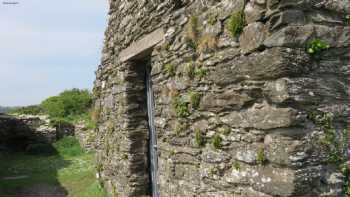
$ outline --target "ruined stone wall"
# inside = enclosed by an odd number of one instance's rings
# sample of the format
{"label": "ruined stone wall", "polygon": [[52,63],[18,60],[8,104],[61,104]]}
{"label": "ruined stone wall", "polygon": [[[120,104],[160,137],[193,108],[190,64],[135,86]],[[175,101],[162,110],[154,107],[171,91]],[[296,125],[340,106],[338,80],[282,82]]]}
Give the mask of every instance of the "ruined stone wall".
{"label": "ruined stone wall", "polygon": [[[154,47],[152,53],[141,57],[150,61],[155,103],[155,121],[158,140],[158,183],[160,196],[220,196],[275,197],[330,196],[344,196],[345,178],[339,167],[349,159],[349,138],[346,131],[350,124],[350,0],[342,0],[161,0],[144,1],[110,0],[109,20],[101,65],[97,71],[94,91],[95,101],[95,111],[98,115],[97,139],[99,176],[112,196],[149,196],[148,160],[148,132],[143,79],[145,61],[124,61],[123,50],[159,28],[163,28],[165,34],[163,42]],[[244,30],[240,31],[240,17],[245,17]]]}
{"label": "ruined stone wall", "polygon": [[13,116],[2,114],[0,114],[0,150],[10,145],[9,149],[14,148],[20,151],[25,151],[29,146],[33,144],[44,143],[52,143],[65,136],[70,136],[74,135],[74,125],[51,126],[49,117],[44,115],[17,115]]}

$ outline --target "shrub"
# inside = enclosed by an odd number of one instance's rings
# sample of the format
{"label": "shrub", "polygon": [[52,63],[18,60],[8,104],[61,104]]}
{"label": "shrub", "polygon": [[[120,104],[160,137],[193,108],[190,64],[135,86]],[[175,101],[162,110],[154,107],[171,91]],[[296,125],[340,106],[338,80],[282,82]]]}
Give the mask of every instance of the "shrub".
{"label": "shrub", "polygon": [[73,90],[67,90],[61,93],[57,96],[50,97],[42,102],[41,106],[48,115],[52,118],[64,118],[68,116],[81,115],[79,114],[87,113],[92,103],[92,97],[91,93],[87,90],[71,89]]}
{"label": "shrub", "polygon": [[163,69],[165,73],[172,77],[176,75],[176,70],[174,65],[172,64],[165,64]]}
{"label": "shrub", "polygon": [[14,109],[9,111],[8,113],[13,114],[25,114],[34,115],[38,115],[43,113],[43,110],[41,106],[39,105],[33,105],[29,106],[17,108]]}
{"label": "shrub", "polygon": [[245,21],[244,13],[243,11],[240,11],[233,13],[228,20],[227,24],[227,28],[230,33],[232,37],[236,37],[240,35],[243,31],[243,29],[245,25],[246,22]]}
{"label": "shrub", "polygon": [[215,149],[220,149],[222,146],[222,139],[219,134],[215,134],[212,139],[212,144]]}
{"label": "shrub", "polygon": [[314,39],[310,41],[307,44],[306,49],[307,53],[309,53],[311,55],[317,55],[322,51],[327,49],[331,46],[330,45],[320,39]]}
{"label": "shrub", "polygon": [[196,128],[195,131],[195,144],[199,147],[200,147],[204,146],[205,142],[204,138],[201,131],[199,130],[201,129]]}

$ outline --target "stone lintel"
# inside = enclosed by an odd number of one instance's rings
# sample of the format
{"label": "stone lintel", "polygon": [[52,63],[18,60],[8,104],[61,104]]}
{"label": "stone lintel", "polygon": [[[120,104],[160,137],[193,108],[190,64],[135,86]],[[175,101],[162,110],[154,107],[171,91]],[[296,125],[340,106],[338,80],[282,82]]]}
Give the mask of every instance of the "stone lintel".
{"label": "stone lintel", "polygon": [[145,52],[150,50],[153,47],[162,41],[163,41],[164,37],[164,33],[163,28],[160,28],[145,36],[139,40],[133,43],[128,47],[120,52],[119,57],[120,61],[123,62],[133,59],[135,59],[135,57],[139,57],[140,54],[144,54]]}

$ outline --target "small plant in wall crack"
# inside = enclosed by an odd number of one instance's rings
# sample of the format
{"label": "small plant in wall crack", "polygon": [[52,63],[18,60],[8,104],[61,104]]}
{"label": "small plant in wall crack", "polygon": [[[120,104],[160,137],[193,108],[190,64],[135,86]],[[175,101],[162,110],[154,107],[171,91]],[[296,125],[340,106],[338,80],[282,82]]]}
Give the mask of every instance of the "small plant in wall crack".
{"label": "small plant in wall crack", "polygon": [[191,16],[188,24],[187,25],[186,33],[185,37],[187,44],[190,48],[196,49],[197,47],[197,42],[199,34],[199,26],[198,17],[196,16]]}
{"label": "small plant in wall crack", "polygon": [[267,161],[265,153],[265,149],[264,148],[260,148],[257,153],[257,157],[256,160],[258,165],[265,165]]}
{"label": "small plant in wall crack", "polygon": [[184,99],[178,96],[177,96],[173,98],[173,105],[172,103],[175,112],[177,116],[178,117],[182,118],[186,118],[186,117],[190,116],[189,103],[185,101],[184,100]]}
{"label": "small plant in wall crack", "polygon": [[339,164],[343,163],[345,159],[344,156],[346,154],[350,139],[350,129],[344,129],[338,132],[333,124],[333,119],[334,115],[330,113],[326,113],[322,112],[320,113],[314,112],[309,114],[308,118],[318,127],[323,131],[324,135],[320,136],[318,140],[319,144],[327,151],[327,162],[331,164]]}
{"label": "small plant in wall crack", "polygon": [[238,161],[234,161],[233,165],[232,163],[232,168],[237,171],[240,171],[241,169],[240,163]]}
{"label": "small plant in wall crack", "polygon": [[197,92],[196,92],[193,91],[189,93],[189,96],[192,109],[197,109],[199,107],[201,98],[201,94]]}
{"label": "small plant in wall crack", "polygon": [[219,134],[215,134],[212,139],[212,144],[215,149],[219,149],[222,148],[222,141],[223,141]]}
{"label": "small plant in wall crack", "polygon": [[240,35],[243,31],[245,24],[246,24],[245,19],[244,12],[242,11],[237,11],[239,12],[232,13],[229,19],[228,20],[227,25],[227,29],[230,33],[232,37],[236,37]]}
{"label": "small plant in wall crack", "polygon": [[313,56],[318,56],[321,52],[330,48],[330,45],[324,41],[320,39],[312,39],[314,40],[310,40],[307,44],[306,49],[307,53],[308,53]]}
{"label": "small plant in wall crack", "polygon": [[163,71],[167,74],[172,77],[176,75],[176,69],[174,65],[169,63],[170,64],[165,64],[163,68]]}
{"label": "small plant in wall crack", "polygon": [[194,130],[195,134],[195,143],[197,147],[203,147],[205,143],[205,140],[201,131],[199,131],[201,130],[197,128]]}
{"label": "small plant in wall crack", "polygon": [[350,15],[346,15],[345,18],[346,23],[350,25]]}
{"label": "small plant in wall crack", "polygon": [[174,128],[175,132],[175,135],[178,136],[179,136],[183,133],[188,129],[188,125],[185,123],[177,122],[175,125],[175,130]]}
{"label": "small plant in wall crack", "polygon": [[201,79],[207,75],[207,69],[203,68],[197,66],[196,63],[192,62],[190,62],[185,65],[185,74],[191,79],[192,79],[196,78]]}

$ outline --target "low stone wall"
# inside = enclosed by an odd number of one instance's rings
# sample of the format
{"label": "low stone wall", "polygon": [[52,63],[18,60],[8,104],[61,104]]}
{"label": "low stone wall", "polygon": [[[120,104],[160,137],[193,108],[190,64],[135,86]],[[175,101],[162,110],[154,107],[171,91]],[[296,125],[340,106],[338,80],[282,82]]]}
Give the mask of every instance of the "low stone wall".
{"label": "low stone wall", "polygon": [[[10,146],[13,148],[17,148],[13,146],[19,146],[19,149],[25,150],[28,145],[38,143],[52,143],[64,136],[70,135],[74,135],[74,126],[70,126],[54,127],[50,125],[50,121],[47,116],[29,115],[18,115],[14,116],[4,115],[0,115],[0,145],[5,146]],[[18,143],[23,143],[22,145]]]}

